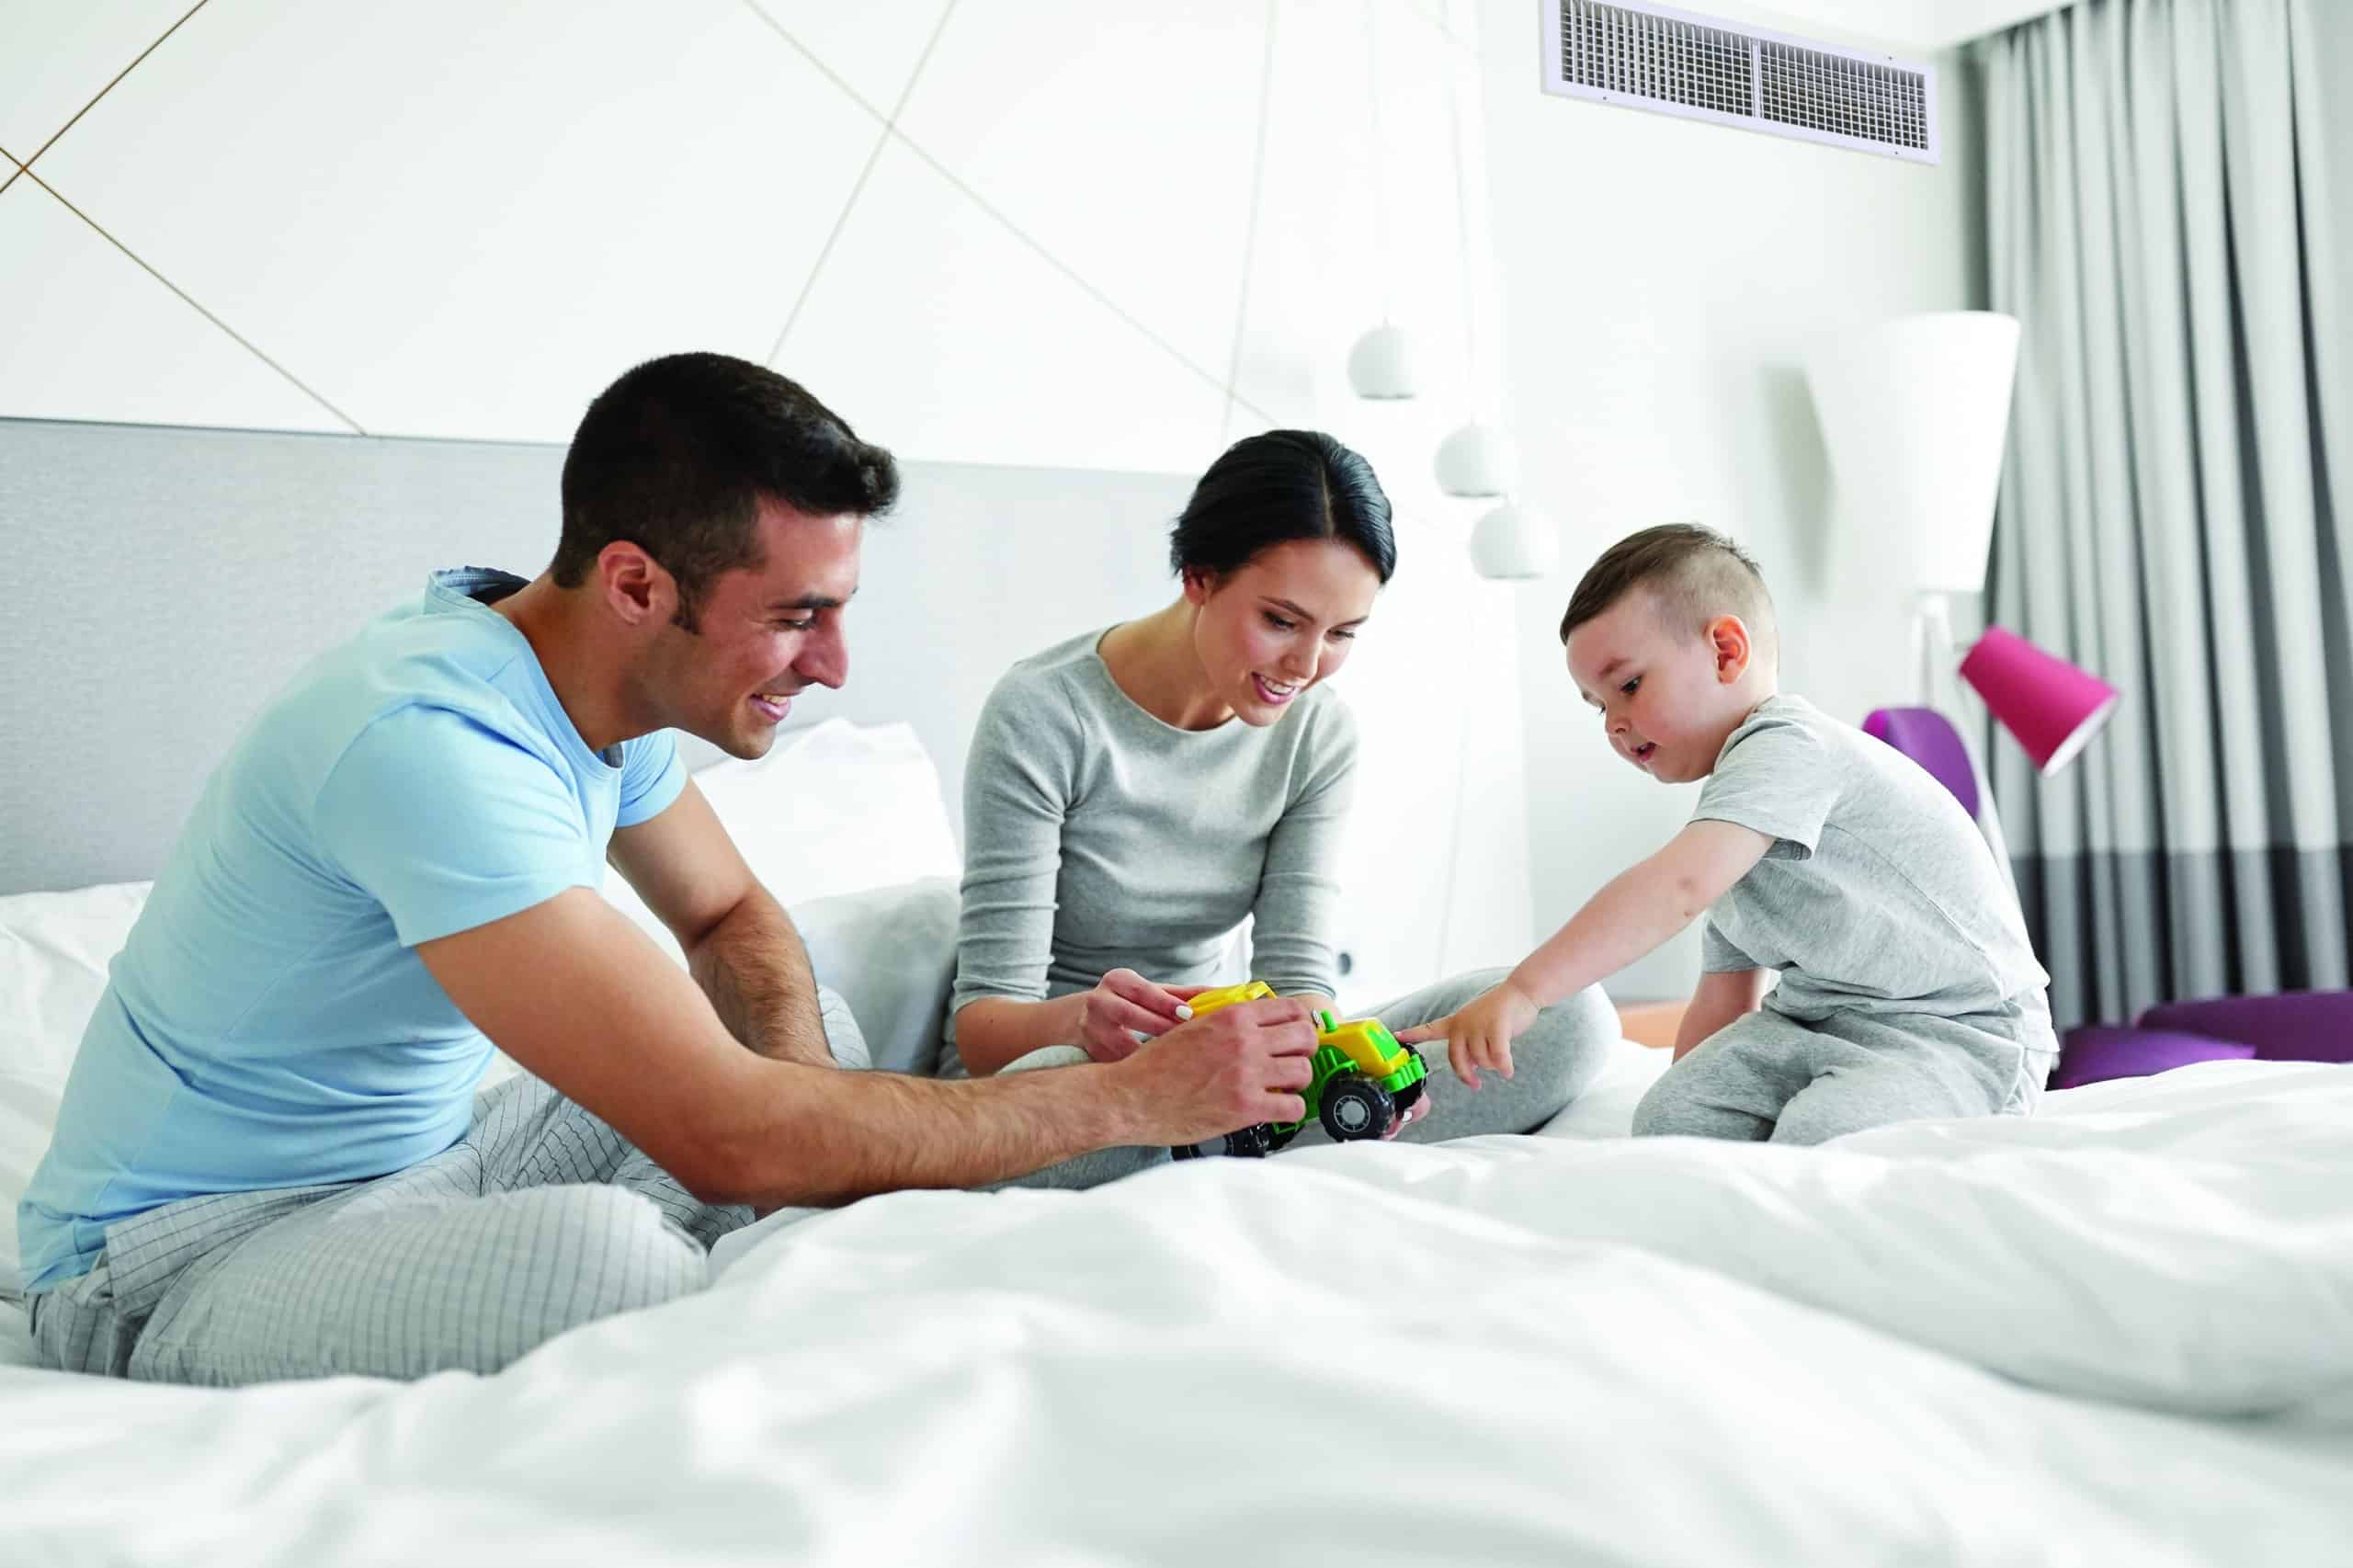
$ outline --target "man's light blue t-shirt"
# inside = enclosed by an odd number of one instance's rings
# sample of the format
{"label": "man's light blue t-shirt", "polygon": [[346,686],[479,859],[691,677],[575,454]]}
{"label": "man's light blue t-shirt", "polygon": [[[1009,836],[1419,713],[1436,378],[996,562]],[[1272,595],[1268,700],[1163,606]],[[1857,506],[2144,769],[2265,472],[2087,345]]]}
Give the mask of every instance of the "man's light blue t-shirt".
{"label": "man's light blue t-shirt", "polygon": [[188,1196],[350,1181],[405,1168],[450,1146],[469,1129],[473,1092],[493,1051],[415,956],[415,945],[517,914],[574,886],[598,886],[610,834],[659,814],[684,787],[674,735],[661,731],[599,754],[590,750],[559,702],[526,638],[485,604],[523,585],[509,574],[471,568],[434,574],[421,600],[389,613],[311,666],[254,722],[208,783],[111,974],[68,1080],[56,1132],[17,1211],[26,1288],[41,1290],[87,1271],[103,1249],[108,1225]]}

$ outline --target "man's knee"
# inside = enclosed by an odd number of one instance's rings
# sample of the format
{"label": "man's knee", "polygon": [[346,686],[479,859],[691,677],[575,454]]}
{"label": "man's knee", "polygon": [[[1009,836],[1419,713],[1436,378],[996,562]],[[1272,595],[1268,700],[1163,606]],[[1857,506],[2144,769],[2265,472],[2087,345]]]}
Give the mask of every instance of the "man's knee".
{"label": "man's knee", "polygon": [[820,982],[816,987],[822,1026],[826,1036],[830,1053],[838,1067],[847,1070],[861,1071],[872,1068],[870,1050],[845,997]]}
{"label": "man's knee", "polygon": [[[617,1187],[596,1185],[544,1189],[560,1205],[555,1244],[540,1275],[551,1289],[546,1303],[551,1334],[612,1313],[658,1305],[702,1289],[708,1275],[708,1257],[704,1247],[679,1231],[649,1198]],[[555,1281],[563,1281],[572,1288],[553,1294]]]}

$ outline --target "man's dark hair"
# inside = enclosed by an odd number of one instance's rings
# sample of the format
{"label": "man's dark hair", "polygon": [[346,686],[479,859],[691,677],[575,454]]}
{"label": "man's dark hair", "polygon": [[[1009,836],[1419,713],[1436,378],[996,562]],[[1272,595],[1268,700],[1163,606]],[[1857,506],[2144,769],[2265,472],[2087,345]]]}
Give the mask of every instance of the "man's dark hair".
{"label": "man's dark hair", "polygon": [[859,440],[846,423],[794,381],[760,366],[722,354],[697,352],[655,358],[628,370],[590,403],[567,452],[562,477],[563,527],[551,574],[559,587],[577,587],[606,546],[619,540],[636,543],[673,576],[681,597],[675,623],[692,632],[705,592],[725,572],[764,563],[756,518],[763,495],[817,517],[880,515],[894,504],[900,488],[895,461],[886,449]]}
{"label": "man's dark hair", "polygon": [[1697,524],[1666,524],[1639,531],[1610,546],[1586,574],[1574,592],[1559,631],[1563,645],[1576,628],[1601,616],[1630,593],[1641,588],[1651,592],[1667,626],[1677,634],[1700,635],[1711,619],[1728,611],[1741,617],[1759,648],[1770,652],[1776,642],[1772,601],[1756,562],[1726,535]]}
{"label": "man's dark hair", "polygon": [[1336,438],[1321,432],[1280,429],[1245,437],[1223,453],[1200,478],[1171,531],[1170,562],[1177,574],[1199,570],[1221,575],[1240,569],[1264,550],[1294,540],[1338,539],[1359,551],[1385,585],[1397,564],[1390,503],[1368,460]]}

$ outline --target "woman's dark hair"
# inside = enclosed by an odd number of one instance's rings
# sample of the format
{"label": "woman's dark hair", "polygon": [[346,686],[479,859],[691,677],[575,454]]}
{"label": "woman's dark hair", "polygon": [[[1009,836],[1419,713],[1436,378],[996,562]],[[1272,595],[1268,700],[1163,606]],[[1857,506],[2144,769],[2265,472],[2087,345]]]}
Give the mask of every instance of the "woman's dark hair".
{"label": "woman's dark hair", "polygon": [[1170,561],[1179,575],[1195,570],[1222,574],[1237,570],[1267,547],[1295,540],[1338,539],[1360,551],[1385,585],[1396,568],[1391,504],[1367,460],[1327,434],[1297,430],[1273,430],[1237,441],[1204,472],[1171,532]]}
{"label": "woman's dark hair", "polygon": [[847,425],[797,383],[764,367],[718,353],[686,353],[650,360],[624,373],[589,405],[568,451],[562,473],[563,527],[551,574],[559,587],[577,587],[607,544],[624,540],[642,548],[674,577],[681,597],[676,623],[693,632],[702,596],[722,573],[764,563],[756,526],[759,499],[767,495],[812,516],[876,515],[895,504],[900,482],[890,452],[858,439]]}

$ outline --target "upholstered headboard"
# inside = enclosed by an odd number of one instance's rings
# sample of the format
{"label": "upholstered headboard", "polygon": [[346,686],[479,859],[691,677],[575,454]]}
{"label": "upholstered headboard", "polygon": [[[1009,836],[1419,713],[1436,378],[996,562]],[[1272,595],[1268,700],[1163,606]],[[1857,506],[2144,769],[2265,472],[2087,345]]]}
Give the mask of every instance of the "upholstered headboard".
{"label": "upholstered headboard", "polygon": [[[421,586],[431,569],[469,562],[534,574],[551,555],[558,526],[561,447],[0,420],[0,528],[11,591],[0,624],[0,894],[151,877],[209,773],[250,716],[304,661]],[[852,676],[841,693],[812,692],[795,717],[910,722],[934,754],[960,822],[961,764],[978,705],[1006,664],[1063,636],[1151,608],[1168,593],[1165,526],[1181,506],[1190,480],[1168,475],[908,463],[899,508],[869,533],[860,593],[849,619]]]}

